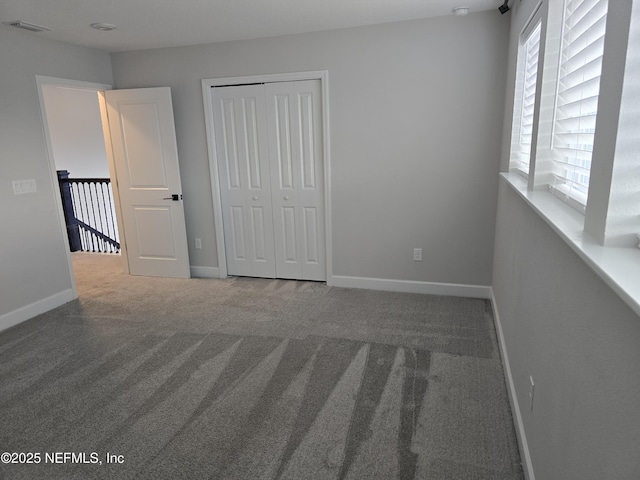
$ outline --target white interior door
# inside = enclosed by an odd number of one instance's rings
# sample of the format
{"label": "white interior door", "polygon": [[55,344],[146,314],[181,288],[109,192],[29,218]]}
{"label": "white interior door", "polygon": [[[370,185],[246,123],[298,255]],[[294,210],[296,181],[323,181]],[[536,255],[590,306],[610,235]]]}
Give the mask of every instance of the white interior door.
{"label": "white interior door", "polygon": [[214,129],[220,181],[225,245],[228,273],[234,275],[287,278],[324,281],[326,277],[322,153],[321,133],[320,80],[313,80],[228,87],[216,87],[213,92]]}
{"label": "white interior door", "polygon": [[169,87],[104,91],[120,207],[122,225],[126,242],[126,252],[130,273],[136,275],[188,278],[190,274],[187,243],[171,94]]}
{"label": "white interior door", "polygon": [[223,224],[228,273],[232,275],[274,278],[276,274],[274,253],[269,161],[268,157],[265,101],[263,84],[247,86],[214,88],[214,123],[216,127],[217,149],[221,182],[221,195],[223,199]]}
{"label": "white interior door", "polygon": [[267,118],[269,133],[269,154],[271,170],[272,200],[274,216],[274,234],[277,277],[324,281],[326,277],[323,178],[321,128],[320,80],[303,81],[272,83],[265,85],[267,101]]}

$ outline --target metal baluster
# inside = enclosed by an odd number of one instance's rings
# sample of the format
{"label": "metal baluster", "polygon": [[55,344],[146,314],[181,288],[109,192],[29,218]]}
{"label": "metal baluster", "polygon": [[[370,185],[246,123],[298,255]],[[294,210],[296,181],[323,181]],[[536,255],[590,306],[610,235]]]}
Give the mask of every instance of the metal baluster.
{"label": "metal baluster", "polygon": [[89,232],[83,229],[83,242],[84,248],[83,246],[83,251],[89,251]]}
{"label": "metal baluster", "polygon": [[[104,233],[105,229],[103,223],[103,211],[102,211],[104,204],[104,197],[100,203],[100,198],[99,189],[101,190],[102,186],[102,182],[95,181],[94,184],[94,188],[96,200],[97,208],[96,213],[97,211],[100,226],[98,229],[98,223],[96,223],[96,229]],[[104,240],[100,238],[100,251],[104,253],[106,250],[104,244]]]}
{"label": "metal baluster", "polygon": [[[87,182],[87,184],[89,195],[89,199],[91,203],[92,222],[90,226],[97,229],[98,227],[98,216],[96,210],[96,205],[94,192],[95,188],[95,182]],[[98,236],[94,232],[92,235],[95,247],[95,251],[100,252],[100,244]]]}
{"label": "metal baluster", "polygon": [[[89,224],[90,226],[95,228],[97,227],[96,214],[95,209],[94,200],[91,187],[92,182],[87,182],[87,189],[89,193],[89,197],[90,205],[88,203],[87,207],[90,208],[90,217],[92,220]],[[92,232],[92,243],[94,247],[94,252],[99,252],[100,249],[97,236]]]}
{"label": "metal baluster", "polygon": [[[104,218],[103,232],[110,238],[110,234],[108,222],[108,218],[106,214],[106,204],[104,192],[104,186],[106,182],[102,181],[98,184],[100,185],[101,207],[101,211]],[[105,253],[110,253],[109,244],[103,238],[103,246]]]}
{"label": "metal baluster", "polygon": [[[88,195],[87,194],[87,182],[82,181],[82,186],[84,202],[84,209],[86,213],[85,222],[87,225],[91,226],[91,219],[90,202],[89,203],[90,198],[90,191]],[[93,233],[89,232],[89,238],[91,242],[91,251],[96,253],[96,249],[94,235]],[[87,196],[89,197],[89,200],[87,200]]]}
{"label": "metal baluster", "polygon": [[[112,231],[112,222],[110,222],[111,212],[108,208],[107,198],[109,197],[109,180],[102,182],[101,186],[102,198],[102,203],[104,211],[105,218],[105,222],[108,238],[114,238],[116,233]],[[109,253],[113,253],[115,246],[110,242],[105,242],[107,249]]]}
{"label": "metal baluster", "polygon": [[[72,180],[72,198],[75,215],[78,220],[84,222],[84,217],[80,192],[80,185],[76,180]],[[86,231],[81,227],[82,232],[81,243],[81,251],[88,251],[88,245],[86,235]]]}

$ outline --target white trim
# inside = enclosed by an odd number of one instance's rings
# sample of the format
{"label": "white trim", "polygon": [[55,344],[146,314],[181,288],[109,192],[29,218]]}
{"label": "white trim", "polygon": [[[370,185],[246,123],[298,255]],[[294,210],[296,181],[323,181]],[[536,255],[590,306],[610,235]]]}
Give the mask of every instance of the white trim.
{"label": "white trim", "polygon": [[[327,281],[333,277],[332,240],[333,236],[332,231],[332,219],[331,214],[332,210],[331,197],[331,188],[330,135],[329,112],[329,90],[328,71],[317,72],[321,83],[322,99],[323,139],[323,155],[324,177],[325,225],[325,245],[326,265],[325,269]],[[328,281],[327,285],[332,285]]]}
{"label": "white trim", "polygon": [[512,373],[511,370],[505,341],[493,289],[491,288],[491,302],[499,347],[508,388],[509,399],[514,417],[519,450],[523,468],[524,475],[526,480],[535,480],[533,466],[530,454],[523,421]]}
{"label": "white trim", "polygon": [[524,39],[530,35],[537,25],[538,21],[542,22],[542,0],[540,0],[534,9],[521,31],[519,43],[522,45]]}
{"label": "white trim", "polygon": [[211,89],[213,80],[202,79],[202,89],[208,154],[210,169],[210,181],[212,193],[212,199],[214,214],[214,223],[218,261],[219,276],[222,278],[227,278],[227,271],[222,214],[222,200],[220,192],[219,174],[215,142],[215,138],[213,134],[214,123],[213,120],[212,93]]}
{"label": "white trim", "polygon": [[226,278],[228,274],[227,268],[222,217],[222,201],[219,188],[220,182],[214,132],[212,93],[212,87],[219,86],[258,83],[283,82],[303,80],[320,80],[322,93],[323,143],[324,190],[325,208],[325,236],[326,272],[327,284],[331,286],[332,270],[331,181],[329,127],[328,71],[319,71],[298,72],[203,79],[202,84],[203,101],[211,184],[218,259],[219,278]]}
{"label": "white trim", "polygon": [[81,81],[61,78],[36,75],[36,81],[38,86],[47,85],[64,87],[94,91],[111,90],[113,85]]}
{"label": "white trim", "polygon": [[76,292],[72,289],[68,289],[4,314],[0,316],[0,331],[4,330],[16,325],[36,316],[65,304],[77,298]]}
{"label": "white trim", "polygon": [[400,292],[465,297],[489,299],[491,295],[491,287],[489,286],[456,284],[403,280],[372,278],[335,275],[332,276],[330,285],[338,287],[367,289]]}
{"label": "white trim", "polygon": [[[64,214],[60,197],[55,193],[59,191],[55,162],[44,100],[43,86],[47,85],[95,91],[99,91],[112,88],[111,85],[73,80],[54,77],[36,75],[36,84],[40,110],[43,124],[43,130],[46,146],[46,151],[49,162],[49,170],[52,189],[56,198],[55,202],[59,220],[59,233],[63,244],[66,250],[68,269],[67,273],[71,287],[72,299],[77,298],[77,289],[74,276]],[[2,323],[0,320],[0,329],[2,329]]]}
{"label": "white trim", "polygon": [[610,247],[601,245],[590,235],[584,232],[584,225],[585,217],[565,203],[560,201],[548,191],[540,190],[528,190],[527,186],[517,174],[507,173],[501,173],[500,177],[549,225],[570,248],[637,314],[640,315],[640,282],[638,281],[640,269],[640,251],[633,246],[627,247]]}
{"label": "white trim", "polygon": [[318,71],[294,72],[271,74],[262,74],[243,76],[229,77],[211,78],[202,80],[203,86],[207,85],[208,87],[257,83],[287,82],[303,80],[311,80],[318,79],[322,80],[328,78],[328,71],[324,70]]}
{"label": "white trim", "polygon": [[120,242],[120,255],[121,253],[125,273],[130,275],[131,271],[127,249],[125,228],[124,227],[122,209],[120,198],[120,192],[117,173],[115,159],[113,151],[111,132],[108,116],[108,110],[104,91],[98,91],[98,100],[107,160],[111,181],[116,217],[117,227],[119,232]]}
{"label": "white trim", "polygon": [[196,266],[190,266],[191,278],[220,278],[220,271],[218,267]]}

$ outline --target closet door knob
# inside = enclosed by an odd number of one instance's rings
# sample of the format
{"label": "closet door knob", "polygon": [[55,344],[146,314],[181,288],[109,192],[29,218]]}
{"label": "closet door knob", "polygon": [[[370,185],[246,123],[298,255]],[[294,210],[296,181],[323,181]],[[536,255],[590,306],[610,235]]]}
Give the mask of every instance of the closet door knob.
{"label": "closet door knob", "polygon": [[258,199],[258,197],[257,196],[253,196],[252,199],[252,200],[257,201]]}
{"label": "closet door knob", "polygon": [[284,199],[284,200],[288,200],[291,198],[289,196],[285,196]]}

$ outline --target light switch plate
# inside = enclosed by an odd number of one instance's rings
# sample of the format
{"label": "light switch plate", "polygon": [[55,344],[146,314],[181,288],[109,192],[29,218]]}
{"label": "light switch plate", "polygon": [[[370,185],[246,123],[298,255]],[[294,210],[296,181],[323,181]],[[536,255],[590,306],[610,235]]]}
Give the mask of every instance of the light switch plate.
{"label": "light switch plate", "polygon": [[17,195],[37,192],[37,185],[35,179],[24,179],[22,180],[13,180],[12,183],[14,194]]}

